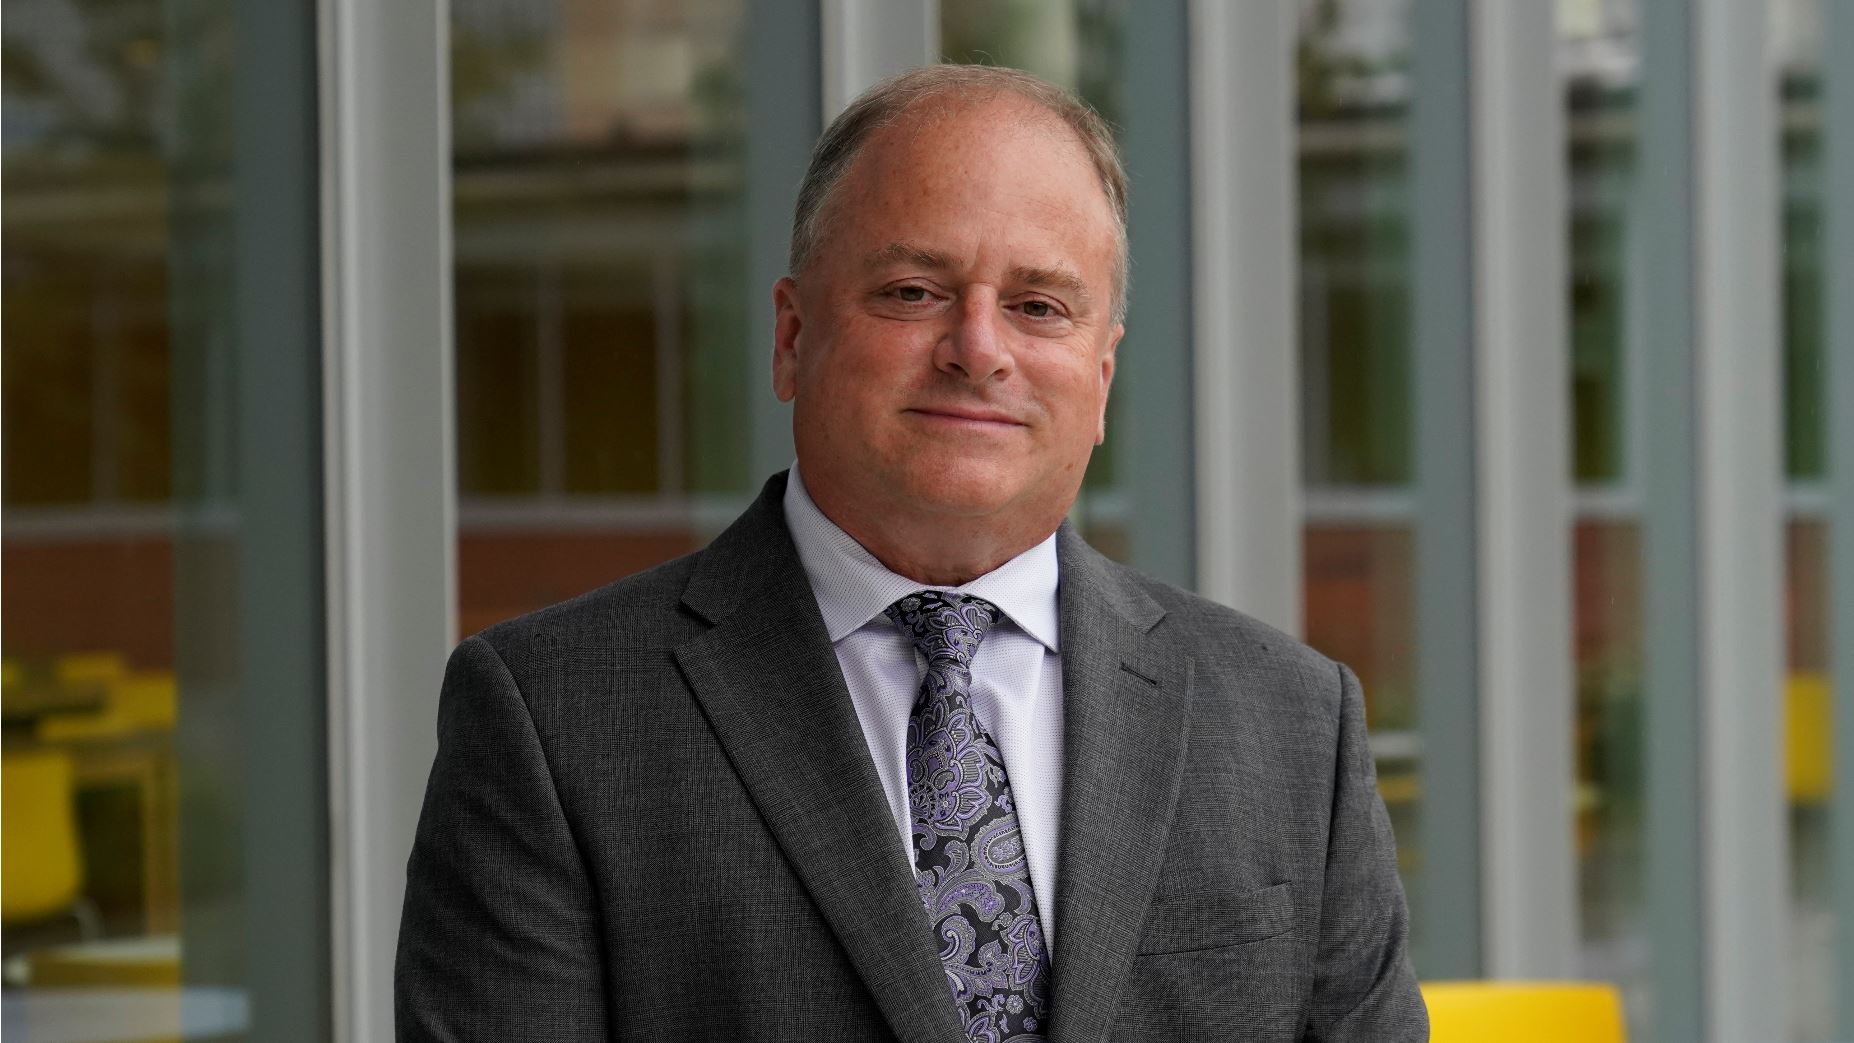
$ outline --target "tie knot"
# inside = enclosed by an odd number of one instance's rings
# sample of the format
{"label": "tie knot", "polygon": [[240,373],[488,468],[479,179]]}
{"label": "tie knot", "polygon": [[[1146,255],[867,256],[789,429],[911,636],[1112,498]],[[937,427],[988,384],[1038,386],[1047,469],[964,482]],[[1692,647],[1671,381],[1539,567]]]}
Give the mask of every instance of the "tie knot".
{"label": "tie knot", "polygon": [[963,667],[969,667],[972,656],[998,612],[996,606],[980,598],[962,594],[923,590],[904,597],[886,609],[887,617],[915,646],[928,661],[951,658]]}

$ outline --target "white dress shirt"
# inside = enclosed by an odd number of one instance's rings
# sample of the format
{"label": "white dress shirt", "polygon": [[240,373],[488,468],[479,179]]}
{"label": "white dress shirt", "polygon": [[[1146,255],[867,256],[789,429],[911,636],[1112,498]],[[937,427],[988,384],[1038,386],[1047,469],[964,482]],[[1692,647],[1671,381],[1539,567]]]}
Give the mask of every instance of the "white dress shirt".
{"label": "white dress shirt", "polygon": [[991,572],[956,588],[929,586],[894,573],[822,513],[809,496],[794,463],[783,502],[786,520],[816,599],[897,826],[897,833],[910,866],[914,864],[905,762],[907,724],[925,672],[925,661],[884,613],[892,603],[920,589],[950,590],[983,598],[1002,612],[983,638],[971,664],[973,709],[1000,749],[1017,813],[1046,945],[1054,952],[1055,879],[1062,778],[1062,687],[1057,594],[1058,568],[1054,534]]}

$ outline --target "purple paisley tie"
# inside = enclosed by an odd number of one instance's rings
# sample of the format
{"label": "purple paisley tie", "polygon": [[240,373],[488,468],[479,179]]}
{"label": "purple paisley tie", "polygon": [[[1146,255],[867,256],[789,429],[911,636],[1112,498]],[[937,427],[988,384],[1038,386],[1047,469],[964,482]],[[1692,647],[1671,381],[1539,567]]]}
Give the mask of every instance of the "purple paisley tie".
{"label": "purple paisley tie", "polygon": [[917,885],[939,943],[947,980],[970,1040],[992,1042],[1041,1040],[1049,1015],[1050,969],[1017,816],[1000,751],[972,709],[970,661],[998,609],[987,601],[962,594],[920,591],[889,606],[885,614],[912,642],[928,663],[907,732],[907,778]]}

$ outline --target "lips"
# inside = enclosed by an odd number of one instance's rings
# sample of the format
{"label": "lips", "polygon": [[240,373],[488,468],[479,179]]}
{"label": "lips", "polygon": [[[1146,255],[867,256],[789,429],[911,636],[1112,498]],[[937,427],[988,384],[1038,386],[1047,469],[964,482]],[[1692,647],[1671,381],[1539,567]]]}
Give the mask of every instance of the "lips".
{"label": "lips", "polygon": [[1012,426],[1024,426],[1022,421],[1005,413],[990,410],[962,407],[917,407],[907,411],[927,418],[948,421],[992,424]]}

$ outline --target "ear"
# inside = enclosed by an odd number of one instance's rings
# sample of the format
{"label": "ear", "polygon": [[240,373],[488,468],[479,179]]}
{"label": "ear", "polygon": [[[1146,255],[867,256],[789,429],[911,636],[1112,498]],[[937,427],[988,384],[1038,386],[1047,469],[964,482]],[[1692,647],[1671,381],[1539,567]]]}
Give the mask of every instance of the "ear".
{"label": "ear", "polygon": [[1118,323],[1109,331],[1106,344],[1101,354],[1100,365],[1100,404],[1097,425],[1096,446],[1104,444],[1106,432],[1106,415],[1109,391],[1116,366],[1116,356],[1117,346],[1124,334],[1124,325]]}
{"label": "ear", "polygon": [[772,363],[772,385],[779,402],[791,402],[796,395],[799,340],[803,325],[797,283],[788,275],[780,279],[773,288],[773,302],[775,306],[775,338]]}

